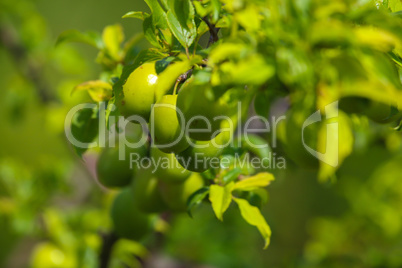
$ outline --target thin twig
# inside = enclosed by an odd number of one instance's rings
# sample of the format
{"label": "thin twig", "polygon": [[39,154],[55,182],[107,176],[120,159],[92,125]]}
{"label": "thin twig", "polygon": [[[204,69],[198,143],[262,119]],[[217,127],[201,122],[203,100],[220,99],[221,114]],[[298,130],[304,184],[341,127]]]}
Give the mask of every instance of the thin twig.
{"label": "thin twig", "polygon": [[210,23],[207,17],[203,17],[202,19],[207,25],[209,29],[210,37],[207,46],[208,47],[219,40],[218,33],[220,29],[215,27],[215,24]]}
{"label": "thin twig", "polygon": [[54,96],[50,94],[49,87],[43,77],[41,70],[42,68],[35,62],[29,58],[29,53],[25,47],[22,44],[12,29],[4,26],[0,26],[0,43],[9,53],[11,55],[17,66],[17,67],[29,81],[31,81],[35,88],[41,101],[45,103],[56,100]]}
{"label": "thin twig", "polygon": [[179,76],[176,81],[180,83],[183,83],[184,82],[192,75],[193,69],[189,69],[189,70]]}
{"label": "thin twig", "polygon": [[99,256],[99,260],[100,268],[106,268],[108,267],[112,251],[114,245],[118,240],[119,239],[116,234],[113,232],[111,233],[101,234],[103,242],[102,245],[101,251]]}

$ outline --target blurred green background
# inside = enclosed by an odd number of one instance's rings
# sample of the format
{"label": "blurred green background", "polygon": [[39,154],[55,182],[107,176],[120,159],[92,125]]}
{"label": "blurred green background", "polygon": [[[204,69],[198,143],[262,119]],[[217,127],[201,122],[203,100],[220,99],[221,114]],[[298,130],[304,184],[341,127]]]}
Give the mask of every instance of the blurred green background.
{"label": "blurred green background", "polygon": [[[70,95],[72,88],[82,82],[96,78],[101,68],[95,63],[96,51],[83,45],[65,44],[55,47],[56,38],[62,32],[69,29],[101,31],[106,25],[121,23],[128,38],[141,30],[140,21],[120,19],[127,11],[147,9],[143,1],[117,1],[0,0],[0,89],[0,267],[29,267],[42,259],[50,259],[58,265],[48,267],[97,267],[102,234],[110,229],[108,210],[111,194],[97,184],[93,175],[94,155],[88,153],[83,162],[75,155],[64,137],[64,118],[69,108],[88,99],[86,93]],[[223,223],[217,221],[209,206],[202,207],[194,213],[193,220],[186,215],[175,217],[162,245],[155,249],[153,267],[377,267],[402,267],[402,162],[400,134],[387,131],[386,127],[370,126],[371,122],[361,120],[358,125],[362,128],[357,140],[362,144],[342,165],[335,183],[318,183],[316,171],[298,169],[290,161],[287,170],[276,173],[276,181],[269,187],[270,201],[264,208],[264,214],[272,230],[271,244],[267,250],[262,249],[263,243],[257,231],[242,220],[231,206]],[[111,267],[136,267],[140,265],[133,254],[143,254],[145,249],[140,244],[122,240],[115,246]],[[155,238],[150,237],[143,245],[151,244]]]}

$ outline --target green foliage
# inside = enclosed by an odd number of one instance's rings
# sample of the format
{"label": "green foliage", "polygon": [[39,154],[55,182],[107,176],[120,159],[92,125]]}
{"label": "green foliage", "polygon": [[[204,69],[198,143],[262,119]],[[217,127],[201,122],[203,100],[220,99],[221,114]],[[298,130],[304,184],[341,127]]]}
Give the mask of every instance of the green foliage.
{"label": "green foliage", "polygon": [[[187,144],[161,152],[154,148],[142,154],[141,159],[155,160],[167,157],[170,163],[179,163],[183,166],[176,169],[143,170],[136,175],[125,163],[104,160],[104,151],[98,163],[98,171],[112,167],[100,181],[107,187],[122,187],[132,183],[132,189],[121,189],[111,208],[99,196],[110,198],[114,194],[95,192],[85,197],[92,205],[65,214],[54,208],[44,208],[40,216],[46,230],[36,223],[38,211],[51,202],[52,196],[69,189],[62,177],[69,165],[58,164],[54,153],[45,159],[52,159],[46,167],[27,167],[19,161],[6,160],[0,153],[0,200],[1,224],[12,229],[4,241],[11,244],[16,237],[43,232],[47,240],[37,246],[32,256],[32,267],[46,267],[42,260],[54,255],[59,261],[49,266],[97,267],[101,243],[98,230],[114,231],[123,238],[115,245],[110,262],[112,267],[140,265],[133,255],[146,259],[147,251],[134,241],[144,238],[151,230],[164,233],[168,230],[163,220],[173,213],[172,227],[174,239],[214,240],[200,250],[190,250],[204,241],[193,241],[177,251],[177,257],[205,262],[205,256],[215,256],[207,261],[220,267],[249,266],[253,249],[239,243],[233,251],[227,249],[239,262],[217,255],[219,243],[230,245],[240,231],[231,227],[240,226],[246,232],[246,227],[236,221],[241,216],[249,225],[256,226],[268,247],[272,232],[263,215],[267,215],[274,232],[272,250],[254,266],[315,267],[399,267],[402,263],[398,238],[402,234],[400,219],[401,193],[399,189],[402,117],[402,86],[400,77],[402,64],[401,2],[397,0],[379,1],[309,1],[153,0],[144,0],[151,11],[130,11],[122,18],[136,18],[142,25],[142,33],[126,40],[121,24],[107,25],[101,33],[70,30],[61,33],[56,42],[58,52],[49,53],[44,24],[29,1],[22,1],[21,7],[8,0],[0,4],[0,35],[4,25],[16,25],[21,42],[21,56],[15,57],[22,74],[11,74],[4,70],[5,105],[0,105],[2,114],[7,114],[15,124],[29,114],[35,89],[46,107],[43,112],[54,132],[61,133],[66,111],[77,103],[92,102],[95,108],[81,110],[74,115],[71,126],[72,135],[81,142],[90,143],[98,140],[101,104],[107,104],[106,117],[140,115],[148,122],[157,124],[157,134],[148,139],[149,145],[171,141],[183,126],[178,123],[175,112],[154,111],[158,119],[150,118],[152,105],[166,102],[175,105],[175,101],[165,101],[172,93],[185,117],[202,114],[210,119],[217,115],[228,117],[236,123],[225,132],[223,121],[217,121],[208,135],[189,135],[193,142],[207,147],[200,149]],[[264,146],[275,135],[237,135],[233,144],[217,149],[212,143],[225,144],[233,139],[233,130],[253,111],[264,118],[274,115],[286,115],[287,119],[278,125],[278,145]],[[198,224],[210,212],[202,209],[206,206],[210,207],[221,225],[229,230],[227,236],[215,234],[221,241],[209,236],[195,238],[193,223],[174,232],[177,212],[187,212]],[[76,56],[67,42],[85,43],[98,50],[96,61],[103,69],[96,79]],[[289,163],[287,171],[278,171],[273,168],[254,168],[250,153],[256,159],[268,159],[275,153],[283,154]],[[51,90],[38,83],[35,66],[41,54],[57,63],[43,62],[43,77],[52,77],[49,88],[61,91],[51,97],[46,96]],[[86,161],[91,171],[91,154],[100,152],[98,147],[91,150],[75,147],[76,153]],[[64,83],[53,85],[53,69],[61,70]],[[305,128],[304,124],[318,110],[321,121]],[[201,168],[195,165],[194,158],[197,153],[204,153]],[[319,161],[305,150],[307,146],[321,157]],[[246,162],[241,168],[235,165],[236,157]],[[213,166],[208,157],[219,158],[218,166]],[[243,105],[239,115],[234,112],[238,101]],[[337,183],[329,190],[322,186],[331,181]],[[308,203],[310,196],[315,196],[320,204]],[[317,186],[308,179],[313,177],[323,184]],[[39,132],[46,128],[32,120]],[[268,196],[267,186],[272,187],[273,198]],[[152,239],[142,241],[152,249]],[[113,225],[106,213],[110,208]],[[288,191],[280,192],[282,185],[286,185]],[[340,105],[334,108],[330,105],[338,101]],[[317,192],[332,193],[323,197]],[[270,199],[268,210],[263,206]],[[160,214],[155,217],[143,213]],[[337,129],[328,127],[336,123]]]}
{"label": "green foliage", "polygon": [[139,11],[133,11],[129,12],[122,16],[122,18],[134,18],[139,19],[143,21],[150,16],[148,13]]}
{"label": "green foliage", "polygon": [[69,30],[59,35],[58,40],[57,38],[56,44],[58,45],[64,42],[75,42],[84,43],[92,46],[96,48],[101,49],[104,47],[101,36],[96,32],[91,32],[83,33],[76,30]]}
{"label": "green foliage", "polygon": [[112,87],[110,84],[100,80],[96,80],[94,81],[90,81],[83,83],[79,85],[74,88],[72,94],[76,91],[81,91],[79,90],[87,91],[91,97],[93,101],[97,102],[108,101],[112,96]]}
{"label": "green foliage", "polygon": [[232,200],[230,199],[232,198],[231,194],[233,187],[233,182],[228,184],[224,186],[216,185],[211,185],[210,188],[209,199],[211,202],[212,207],[218,219],[222,221],[223,220],[222,216],[223,214],[228,208]]}
{"label": "green foliage", "polygon": [[240,199],[234,199],[234,200],[237,204],[239,207],[242,216],[249,224],[254,226],[258,228],[259,231],[263,237],[265,241],[265,245],[264,248],[267,248],[270,242],[271,231],[269,227],[264,218],[260,212],[259,209],[249,204],[246,200]]}
{"label": "green foliage", "polygon": [[206,197],[209,193],[209,188],[207,187],[203,187],[196,191],[188,198],[187,203],[187,211],[190,217],[192,217],[192,215],[191,210],[192,210],[194,206],[198,205],[202,204],[201,203]]}
{"label": "green foliage", "polygon": [[191,0],[185,0],[183,1],[169,1],[169,9],[166,14],[168,24],[171,31],[176,38],[177,38],[181,45],[187,49],[194,41],[196,37],[196,26],[194,20],[194,8],[192,4]]}
{"label": "green foliage", "polygon": [[[73,116],[71,126],[71,133],[74,138],[79,141],[83,143],[90,143],[98,136],[99,128],[98,110],[96,106],[96,108],[89,108],[80,110]],[[78,155],[80,156],[89,148],[74,146],[75,149]]]}

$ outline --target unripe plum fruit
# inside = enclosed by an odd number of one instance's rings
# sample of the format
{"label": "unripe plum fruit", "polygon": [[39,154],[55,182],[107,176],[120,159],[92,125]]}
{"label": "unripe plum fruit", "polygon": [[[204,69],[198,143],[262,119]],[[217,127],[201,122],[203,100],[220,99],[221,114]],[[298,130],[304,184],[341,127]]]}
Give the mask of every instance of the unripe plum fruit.
{"label": "unripe plum fruit", "polygon": [[155,62],[149,62],[143,64],[133,71],[129,76],[123,87],[124,98],[123,98],[122,102],[117,104],[119,106],[120,110],[124,116],[128,117],[134,115],[141,116],[144,120],[148,122],[151,111],[152,106],[155,102],[155,88],[158,81],[158,76],[155,69]]}
{"label": "unripe plum fruit", "polygon": [[111,209],[111,216],[115,232],[121,237],[124,238],[138,241],[146,235],[150,230],[151,222],[149,216],[141,212],[136,206],[133,194],[130,188],[125,188],[119,193],[118,193],[113,202]]}
{"label": "unripe plum fruit", "polygon": [[212,161],[216,161],[223,150],[229,143],[232,137],[233,132],[233,128],[230,128],[227,121],[222,121],[222,130],[213,140],[207,141],[195,141],[193,146],[188,147],[187,149],[180,153],[176,154],[176,158],[181,165],[188,170],[196,172],[203,172],[215,165]]}
{"label": "unripe plum fruit", "polygon": [[187,201],[190,196],[196,191],[204,186],[203,180],[200,174],[196,173],[192,173],[192,174],[188,179],[181,183],[177,184],[172,184],[161,182],[159,188],[160,186],[161,193],[163,198],[167,204],[170,210],[174,212],[185,212],[187,207]]}
{"label": "unripe plum fruit", "polygon": [[151,132],[154,144],[156,146],[162,151],[166,153],[178,153],[186,149],[189,145],[186,139],[185,132],[181,128],[179,122],[181,117],[176,114],[176,107],[177,95],[164,95],[154,106],[151,113]]}
{"label": "unripe plum fruit", "polygon": [[161,181],[169,183],[179,183],[184,181],[190,176],[191,172],[183,168],[176,158],[173,153],[167,154],[161,151],[155,147],[151,147],[151,156],[153,160],[157,165],[155,173],[156,177]]}
{"label": "unripe plum fruit", "polygon": [[96,165],[97,175],[99,182],[106,187],[122,187],[126,186],[130,184],[135,170],[130,168],[130,153],[137,153],[142,156],[146,154],[146,147],[142,146],[138,148],[130,148],[126,146],[125,147],[124,157],[125,156],[124,160],[120,160],[119,153],[121,149],[118,144],[114,147],[108,147],[104,148],[100,155]]}
{"label": "unripe plum fruit", "polygon": [[[186,128],[186,133],[191,138],[196,140],[205,141],[210,140],[219,133],[220,125],[223,119],[233,116],[237,110],[237,101],[241,100],[245,90],[237,88],[228,89],[220,87],[212,87],[207,84],[196,84],[194,81],[188,80],[179,91],[177,101],[177,109],[183,113],[185,126],[181,125],[183,129]],[[195,131],[195,129],[199,129],[203,131]],[[180,120],[179,124],[183,124]]]}
{"label": "unripe plum fruit", "polygon": [[152,168],[140,168],[132,182],[132,189],[135,203],[139,210],[145,213],[158,213],[166,210],[167,207],[165,203],[162,198],[158,188],[158,180],[154,173],[152,175]]}

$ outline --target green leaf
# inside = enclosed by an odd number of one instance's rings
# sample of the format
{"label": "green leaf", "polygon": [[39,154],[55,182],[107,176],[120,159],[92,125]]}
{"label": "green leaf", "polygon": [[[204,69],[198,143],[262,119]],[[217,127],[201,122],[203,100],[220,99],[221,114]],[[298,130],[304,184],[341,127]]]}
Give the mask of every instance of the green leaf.
{"label": "green leaf", "polygon": [[251,6],[248,7],[240,11],[235,13],[235,18],[239,23],[242,27],[244,27],[246,31],[256,31],[260,29],[261,25],[261,19],[260,10],[255,7]]}
{"label": "green leaf", "polygon": [[399,54],[392,52],[390,52],[388,53],[392,60],[400,67],[402,67],[402,59]]}
{"label": "green leaf", "polygon": [[234,201],[238,204],[240,211],[241,215],[245,221],[251,225],[255,226],[258,229],[265,241],[264,249],[266,249],[268,246],[270,242],[271,232],[271,230],[269,226],[258,208],[250,205],[246,200],[237,198],[234,198]]}
{"label": "green leaf", "polygon": [[264,83],[275,74],[275,68],[272,62],[270,62],[262,55],[255,52],[249,47],[243,44],[233,43],[223,43],[214,47],[209,56],[208,62],[213,68],[212,84],[215,85],[225,84],[256,85],[260,85]]}
{"label": "green leaf", "polygon": [[272,64],[267,62],[262,55],[254,54],[256,55],[251,55],[245,59],[237,63],[238,64],[225,63],[220,66],[221,71],[223,75],[223,82],[228,84],[233,83],[238,84],[257,85],[261,85],[273,76],[275,72],[275,68]]}
{"label": "green leaf", "polygon": [[224,44],[220,44],[213,49],[210,54],[209,57],[208,63],[212,66],[226,60],[230,58],[236,57],[236,58],[240,55],[245,54],[249,49],[249,48],[242,44],[228,43],[222,43]]}
{"label": "green leaf", "polygon": [[221,18],[217,21],[216,26],[218,28],[229,28],[230,24],[230,21],[228,17],[226,16],[225,16]]}
{"label": "green leaf", "polygon": [[199,17],[204,17],[208,15],[209,11],[208,7],[204,6],[202,2],[201,4],[201,1],[193,1],[193,4],[196,12]]}
{"label": "green leaf", "polygon": [[145,12],[139,11],[132,11],[130,12],[129,12],[122,16],[122,18],[134,18],[139,19],[143,21],[151,15]]}
{"label": "green leaf", "polygon": [[187,203],[187,213],[188,213],[190,217],[192,217],[192,213],[191,212],[193,208],[201,203],[209,193],[209,188],[207,187],[203,187],[195,192],[188,198]]}
{"label": "green leaf", "polygon": [[166,16],[167,8],[166,0],[145,0],[145,1],[151,10],[152,12],[152,22],[155,27],[156,28],[167,29],[168,27],[167,20]]}
{"label": "green leaf", "polygon": [[218,21],[220,14],[220,13],[222,9],[221,4],[219,0],[210,0],[212,1],[208,1],[205,3],[201,3],[206,1],[193,1],[193,4],[197,14],[200,17],[205,17],[209,15],[210,15],[208,18],[211,23],[214,24]]}
{"label": "green leaf", "polygon": [[223,183],[226,184],[227,184],[237,179],[237,177],[241,174],[242,170],[239,168],[234,168],[225,174],[222,178]]}
{"label": "green leaf", "polygon": [[267,141],[263,138],[259,136],[254,134],[247,133],[243,135],[242,135],[236,139],[233,143],[235,147],[239,147],[243,149],[244,151],[253,153],[255,155],[260,158],[264,167],[268,167],[270,166],[270,162],[272,159],[272,151]]}
{"label": "green leaf", "polygon": [[230,183],[225,186],[216,185],[216,184],[210,186],[210,188],[209,199],[212,205],[213,210],[216,216],[219,220],[223,221],[223,217],[222,219],[223,214],[228,208],[230,204],[232,199],[232,194],[231,196],[233,185],[234,187],[234,183]]}
{"label": "green leaf", "polygon": [[401,11],[402,9],[402,2],[399,0],[388,0],[388,6],[391,10],[393,12]]}
{"label": "green leaf", "polygon": [[135,259],[137,257],[146,257],[149,253],[146,247],[141,244],[141,243],[134,241],[128,239],[120,238],[116,243],[114,246],[113,251],[114,256],[118,256],[119,260],[126,258],[131,258]]}
{"label": "green leaf", "polygon": [[218,22],[222,9],[222,5],[220,1],[218,0],[211,0],[211,23],[215,24],[216,23]]}
{"label": "green leaf", "polygon": [[167,14],[167,19],[169,27],[173,34],[178,40],[183,47],[190,47],[196,37],[196,28],[194,23],[194,27],[189,28],[185,26],[181,25],[177,17],[170,11],[168,11]]}
{"label": "green leaf", "polygon": [[195,28],[194,17],[194,8],[191,2],[191,0],[174,0],[172,1],[168,1],[169,6],[170,10],[178,20],[180,24],[184,27],[188,27],[188,28],[192,27]]}
{"label": "green leaf", "polygon": [[168,25],[171,31],[183,47],[190,47],[192,43],[193,43],[197,36],[197,29],[194,18],[194,8],[190,0],[175,0],[173,1],[168,1],[169,6],[169,10],[167,12],[167,19]]}
{"label": "green leaf", "polygon": [[[98,134],[99,127],[98,112],[98,107],[93,109],[81,109],[73,116],[71,126],[71,132],[74,138],[79,141],[83,143],[90,143],[94,141]],[[81,158],[83,153],[88,149],[86,148],[81,148],[74,146],[76,152]]]}
{"label": "green leaf", "polygon": [[292,87],[293,88],[297,85],[301,85],[307,88],[308,87],[312,86],[313,76],[314,75],[312,66],[310,60],[304,51],[293,50],[286,48],[281,48],[276,52],[277,64],[277,72],[279,77],[283,83]]}
{"label": "green leaf", "polygon": [[274,179],[274,176],[270,173],[264,172],[262,172],[250,177],[235,183],[233,190],[237,190],[248,191],[253,190],[257,188],[260,188],[268,186]]}
{"label": "green leaf", "polygon": [[176,58],[172,56],[170,56],[163,59],[159,60],[155,63],[155,68],[156,72],[158,75],[162,72],[168,67],[170,63],[172,63]]}
{"label": "green leaf", "polygon": [[120,60],[122,55],[121,50],[121,45],[124,40],[124,35],[123,30],[121,25],[117,24],[115,25],[110,25],[104,28],[104,29],[102,33],[102,38],[107,52],[110,57],[115,60],[118,61]]}
{"label": "green leaf", "polygon": [[242,135],[236,139],[233,143],[235,147],[240,147],[246,150],[247,151],[251,152],[260,158],[263,159],[269,158],[271,155],[271,149],[266,139],[263,138],[257,135],[249,133],[245,133],[247,134]]}
{"label": "green leaf", "polygon": [[203,34],[204,34],[209,31],[208,25],[203,21],[201,21],[198,26],[197,29],[198,40]]}
{"label": "green leaf", "polygon": [[143,26],[143,30],[145,38],[149,41],[151,45],[155,47],[160,48],[161,46],[158,41],[157,35],[156,34],[156,30],[154,25],[152,21],[152,16],[144,19]]}
{"label": "green leaf", "polygon": [[77,91],[88,91],[88,92],[91,97],[95,102],[99,102],[109,100],[112,96],[112,85],[106,82],[99,80],[96,80],[92,81],[88,81],[83,83],[79,85],[74,88],[71,94],[72,94]]}
{"label": "green leaf", "polygon": [[154,17],[158,15],[153,13],[150,17],[145,18],[143,24],[143,29],[144,35],[149,42],[154,46],[160,48],[166,48],[164,47],[168,46],[169,50],[173,43],[172,34],[169,29],[167,25],[166,18],[166,14],[162,12],[162,20],[161,22],[155,21]]}
{"label": "green leaf", "polygon": [[397,36],[390,32],[386,30],[377,28],[370,26],[361,26],[356,28],[354,31],[354,40],[358,45],[375,49],[381,51],[388,52],[397,47],[401,47],[401,40]]}
{"label": "green leaf", "polygon": [[137,64],[138,66],[146,62],[155,61],[163,59],[167,57],[167,54],[161,52],[157,49],[151,48],[150,49],[142,50],[138,55],[134,61],[134,64]]}
{"label": "green leaf", "polygon": [[103,44],[101,36],[98,33],[94,32],[89,32],[83,33],[77,30],[69,30],[60,34],[56,42],[56,45],[58,45],[65,42],[75,42],[87,44],[99,49],[103,49]]}

